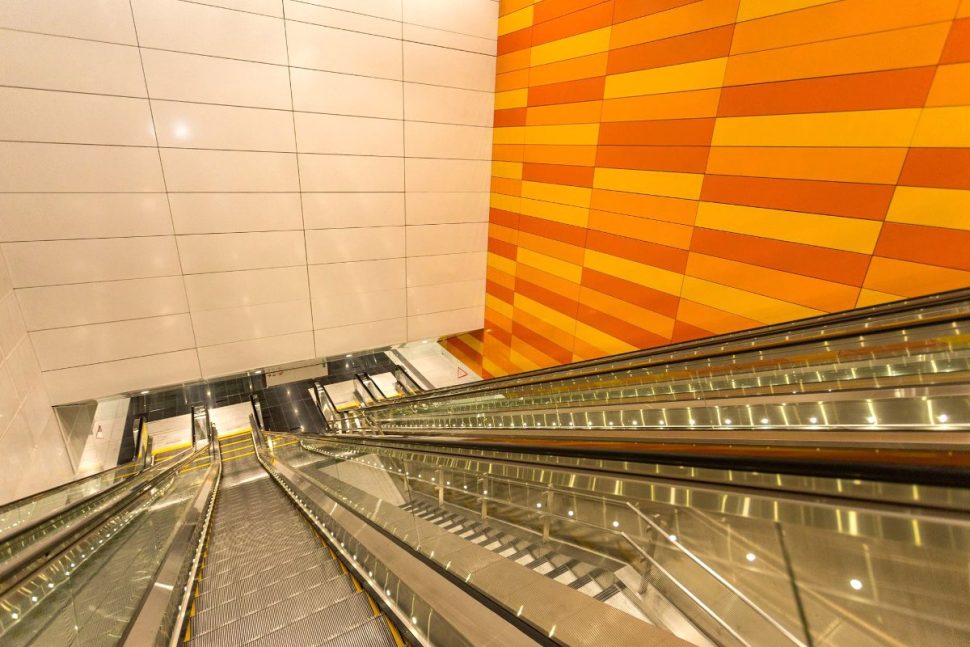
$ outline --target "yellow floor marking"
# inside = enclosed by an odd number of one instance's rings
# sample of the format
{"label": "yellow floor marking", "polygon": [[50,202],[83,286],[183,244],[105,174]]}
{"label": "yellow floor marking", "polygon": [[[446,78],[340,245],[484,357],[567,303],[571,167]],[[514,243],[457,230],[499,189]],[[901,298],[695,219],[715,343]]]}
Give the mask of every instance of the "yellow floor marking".
{"label": "yellow floor marking", "polygon": [[180,443],[174,445],[170,445],[162,448],[152,450],[152,455],[156,455],[164,453],[172,452],[177,450],[186,448],[192,446],[191,440],[186,442]]}
{"label": "yellow floor marking", "polygon": [[248,427],[237,430],[234,430],[225,434],[219,434],[219,440],[231,438],[245,434],[251,434],[252,430]]}
{"label": "yellow floor marking", "polygon": [[223,451],[222,454],[224,456],[230,456],[237,453],[245,451],[249,451],[253,449],[252,444],[249,444],[232,449],[227,451]]}
{"label": "yellow floor marking", "polygon": [[251,438],[247,438],[245,439],[239,440],[232,442],[220,442],[220,447],[226,447],[236,445],[247,442],[251,442]]}
{"label": "yellow floor marking", "polygon": [[234,456],[229,458],[223,458],[222,461],[223,463],[232,461],[232,460],[256,454],[255,453],[255,451],[253,451],[247,452],[249,453]]}

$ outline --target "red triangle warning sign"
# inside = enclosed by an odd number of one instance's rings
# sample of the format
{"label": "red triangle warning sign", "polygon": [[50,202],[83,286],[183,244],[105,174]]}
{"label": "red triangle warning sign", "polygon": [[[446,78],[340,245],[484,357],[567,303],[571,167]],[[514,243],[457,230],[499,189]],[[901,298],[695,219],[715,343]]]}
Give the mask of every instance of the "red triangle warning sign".
{"label": "red triangle warning sign", "polygon": [[460,379],[467,376],[469,374],[465,371],[461,369],[463,368],[459,367],[457,369],[457,378]]}

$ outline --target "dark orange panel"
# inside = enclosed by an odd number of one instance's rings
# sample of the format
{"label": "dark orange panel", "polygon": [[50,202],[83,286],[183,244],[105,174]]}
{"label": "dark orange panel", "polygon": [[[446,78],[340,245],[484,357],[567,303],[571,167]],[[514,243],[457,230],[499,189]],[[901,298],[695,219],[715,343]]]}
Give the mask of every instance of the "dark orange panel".
{"label": "dark orange panel", "polygon": [[559,277],[534,267],[521,263],[516,267],[516,275],[526,281],[535,285],[540,285],[569,299],[578,300],[579,296],[579,285],[570,280]]}
{"label": "dark orange panel", "polygon": [[869,260],[868,255],[763,238],[699,228],[694,228],[690,250],[713,256],[855,286],[861,286],[864,280]]}
{"label": "dark orange panel", "polygon": [[643,308],[648,309],[668,317],[676,317],[679,298],[675,296],[634,283],[621,278],[598,272],[588,268],[584,268],[582,276],[582,285],[623,300]]}
{"label": "dark orange panel", "polygon": [[648,121],[627,121],[602,124],[599,131],[599,144],[621,146],[642,145],[705,146],[710,144],[715,122],[713,118],[694,119],[652,120]]}
{"label": "dark orange panel", "polygon": [[527,109],[523,107],[519,108],[512,108],[495,110],[494,115],[494,127],[522,126],[526,125]]}
{"label": "dark orange panel", "polygon": [[[543,44],[609,26],[612,21],[613,2],[602,2],[598,4],[547,20],[534,20],[535,24],[533,28],[533,45]],[[543,6],[547,2],[541,2],[537,7]]]}
{"label": "dark orange panel", "polygon": [[713,335],[713,332],[692,325],[680,320],[676,320],[674,325],[673,334],[671,341],[677,343],[699,339]]}
{"label": "dark orange panel", "polygon": [[602,101],[597,100],[582,102],[528,107],[525,125],[547,125],[593,123],[599,122],[602,110]]}
{"label": "dark orange panel", "polygon": [[574,330],[564,331],[538,318],[519,308],[514,311],[515,320],[513,323],[513,333],[518,330],[523,326],[536,333],[548,339],[554,344],[564,349],[572,348],[574,337]]}
{"label": "dark orange panel", "polygon": [[586,248],[645,264],[666,269],[673,272],[683,273],[686,268],[688,253],[684,250],[594,230],[590,230],[587,236]]}
{"label": "dark orange panel", "polygon": [[515,229],[518,225],[520,215],[510,212],[494,208],[490,208],[490,223],[497,225]]}
{"label": "dark orange panel", "polygon": [[520,231],[518,235],[518,246],[538,253],[576,265],[582,265],[584,256],[584,248],[561,242],[546,236],[527,233]]}
{"label": "dark orange panel", "polygon": [[603,52],[551,63],[530,68],[529,73],[529,82],[534,85],[543,85],[565,81],[605,75],[607,64],[607,53]]}
{"label": "dark orange panel", "polygon": [[941,58],[941,63],[947,63],[970,62],[970,18],[961,18],[953,22],[951,29],[945,44]]}
{"label": "dark orange panel", "polygon": [[532,26],[523,29],[499,36],[497,40],[497,55],[503,55],[529,48],[532,44],[533,30]]}
{"label": "dark orange panel", "polygon": [[913,148],[908,151],[899,180],[899,185],[963,189],[970,189],[970,149],[962,148]]}
{"label": "dark orange panel", "polygon": [[603,122],[622,121],[638,121],[652,119],[683,119],[716,116],[720,89],[707,89],[684,92],[603,100]]}
{"label": "dark orange panel", "polygon": [[698,0],[614,0],[614,24],[625,21],[658,13],[695,2]]}
{"label": "dark orange panel", "polygon": [[[507,289],[514,290],[515,276],[506,272],[499,270],[492,266],[488,266],[486,274],[488,283],[494,283]],[[490,293],[490,291],[486,289],[486,293]]]}
{"label": "dark orange panel", "polygon": [[533,217],[525,215],[520,215],[518,225],[520,231],[539,236],[543,236],[572,245],[582,247],[586,239],[586,232],[585,228]]}
{"label": "dark orange panel", "polygon": [[612,5],[612,0],[544,0],[534,3],[533,23],[538,24],[548,21],[604,3]]}
{"label": "dark orange panel", "polygon": [[704,173],[710,151],[709,147],[695,146],[599,146],[597,157],[597,166],[601,167],[646,170]]}
{"label": "dark orange panel", "polygon": [[579,304],[576,319],[588,325],[638,348],[647,348],[668,343],[669,339],[637,326],[633,322],[625,320],[583,304]]}
{"label": "dark orange panel", "polygon": [[528,106],[539,106],[588,101],[602,99],[605,82],[605,77],[592,77],[594,78],[583,79],[530,87],[528,94]]}
{"label": "dark orange panel", "polygon": [[590,167],[563,165],[525,163],[523,167],[522,181],[530,181],[575,186],[592,187],[594,170]]}
{"label": "dark orange panel", "polygon": [[690,239],[692,228],[685,225],[661,221],[623,214],[591,209],[589,216],[588,228],[639,239],[681,249],[689,249]]}
{"label": "dark orange panel", "polygon": [[614,74],[645,69],[649,69],[728,56],[735,25],[727,25],[720,27],[637,45],[611,50],[608,61],[607,74]]}
{"label": "dark orange panel", "polygon": [[521,70],[516,70],[496,75],[495,91],[500,92],[528,87],[530,69],[523,69]]}
{"label": "dark orange panel", "polygon": [[688,225],[692,225],[695,221],[698,205],[697,201],[685,199],[600,190],[594,189],[591,201],[591,208],[599,210],[614,212]]}
{"label": "dark orange panel", "polygon": [[894,187],[890,185],[864,184],[841,182],[764,178],[741,176],[706,175],[704,181],[700,200],[723,203],[879,220],[884,219],[893,195]]}
{"label": "dark orange panel", "polygon": [[567,315],[571,317],[575,316],[577,301],[530,282],[517,277],[516,286],[516,292],[545,306]]}
{"label": "dark orange panel", "polygon": [[491,177],[491,188],[493,192],[505,195],[517,196],[521,196],[521,180],[497,177]]}
{"label": "dark orange panel", "polygon": [[488,251],[509,259],[515,260],[517,256],[517,246],[495,238],[489,238],[487,247]]}
{"label": "dark orange panel", "polygon": [[722,88],[718,116],[738,116],[864,110],[923,107],[934,78],[935,66],[905,69],[740,86]]}
{"label": "dark orange panel", "polygon": [[[545,354],[556,361],[556,363],[566,363],[570,361],[572,353],[571,351],[556,344],[552,341],[546,331],[535,331],[518,321],[513,321],[513,336]],[[513,348],[518,349],[514,338],[513,340]],[[530,321],[535,321],[535,318],[530,317]],[[517,311],[516,315],[518,318],[519,314]]]}
{"label": "dark orange panel", "polygon": [[500,284],[491,280],[486,280],[486,293],[495,297],[507,303],[512,304],[514,300],[514,289]]}
{"label": "dark orange panel", "polygon": [[591,166],[595,166],[596,147],[583,145],[530,145],[524,149],[522,158],[524,162]]}
{"label": "dark orange panel", "polygon": [[970,231],[896,223],[884,223],[875,250],[875,255],[885,257],[963,270],[970,271]]}

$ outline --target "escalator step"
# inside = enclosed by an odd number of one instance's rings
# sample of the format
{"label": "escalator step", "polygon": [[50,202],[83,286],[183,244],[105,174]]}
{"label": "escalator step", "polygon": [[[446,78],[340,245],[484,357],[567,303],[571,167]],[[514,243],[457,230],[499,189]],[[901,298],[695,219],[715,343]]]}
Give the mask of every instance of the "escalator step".
{"label": "escalator step", "polygon": [[202,635],[251,615],[263,612],[277,604],[289,604],[299,601],[300,596],[309,596],[322,605],[335,603],[354,594],[356,590],[347,577],[337,577],[330,580],[313,582],[308,586],[300,587],[303,581],[295,581],[290,578],[218,605],[206,607],[192,619],[193,634]]}
{"label": "escalator step", "polygon": [[604,602],[608,600],[615,595],[621,592],[625,587],[622,582],[617,582],[607,587],[602,591],[594,596],[595,599],[599,601]]}
{"label": "escalator step", "polygon": [[358,626],[323,643],[324,647],[395,647],[396,641],[388,628],[387,623],[383,616],[377,616]]}
{"label": "escalator step", "polygon": [[322,602],[313,597],[312,591],[307,593],[267,607],[262,610],[206,633],[193,637],[189,644],[218,647],[228,645],[283,645],[312,644],[316,641],[322,642],[329,638],[340,634],[374,615],[364,592],[357,592],[335,603]]}

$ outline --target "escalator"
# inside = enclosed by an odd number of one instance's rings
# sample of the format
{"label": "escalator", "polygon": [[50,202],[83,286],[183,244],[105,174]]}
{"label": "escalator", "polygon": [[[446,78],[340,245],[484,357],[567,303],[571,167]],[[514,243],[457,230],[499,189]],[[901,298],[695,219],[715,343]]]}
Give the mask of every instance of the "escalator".
{"label": "escalator", "polygon": [[398,644],[389,621],[330,551],[256,459],[252,438],[248,431],[237,437],[224,438],[222,458],[223,470],[209,538],[187,634],[187,645],[202,646],[271,644],[365,645],[393,647]]}
{"label": "escalator", "polygon": [[447,645],[590,645],[867,647],[930,644],[946,647],[970,644],[970,359],[970,294],[961,292],[445,389],[400,388],[400,398],[370,397],[354,411],[338,411],[319,384],[314,388],[326,428],[298,435],[263,428],[256,394],[250,430],[231,436],[195,439],[191,447],[116,484],[99,504],[69,504],[0,540],[0,644],[8,645]]}

